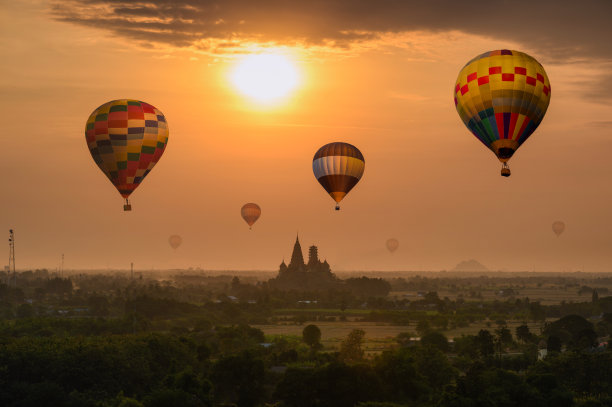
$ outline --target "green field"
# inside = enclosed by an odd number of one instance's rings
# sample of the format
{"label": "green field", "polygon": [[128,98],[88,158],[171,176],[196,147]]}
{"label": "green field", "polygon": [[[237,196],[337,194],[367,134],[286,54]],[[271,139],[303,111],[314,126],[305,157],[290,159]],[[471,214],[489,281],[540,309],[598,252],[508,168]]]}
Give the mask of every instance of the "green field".
{"label": "green field", "polygon": [[[337,349],[344,338],[354,329],[361,329],[365,331],[365,347],[367,352],[378,352],[396,344],[395,339],[399,333],[408,332],[417,337],[415,323],[401,326],[381,323],[349,321],[343,322],[322,322],[316,321],[303,324],[270,324],[253,326],[260,329],[267,335],[288,335],[301,337],[305,326],[312,323],[318,326],[321,331],[321,341],[326,349]],[[443,331],[444,335],[451,339],[465,335],[476,335],[482,329],[492,330],[498,328],[492,321],[489,327],[486,322],[479,322],[466,327]],[[526,323],[532,332],[539,334],[543,323]],[[507,321],[507,326],[514,335],[516,327],[523,324],[523,321]]]}

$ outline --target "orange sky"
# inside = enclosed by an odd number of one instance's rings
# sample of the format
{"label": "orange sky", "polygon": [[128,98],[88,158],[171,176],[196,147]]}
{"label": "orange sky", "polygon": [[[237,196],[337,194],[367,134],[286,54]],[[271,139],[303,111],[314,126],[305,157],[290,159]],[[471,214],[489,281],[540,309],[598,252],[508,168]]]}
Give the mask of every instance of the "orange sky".
{"label": "orange sky", "polygon": [[[289,258],[297,231],[304,247],[315,243],[334,270],[449,270],[461,260],[475,258],[492,270],[611,271],[612,193],[609,145],[612,140],[612,30],[606,21],[612,13],[611,3],[592,1],[574,11],[572,2],[541,2],[534,11],[547,17],[524,16],[517,9],[505,10],[501,5],[489,18],[469,9],[465,17],[448,2],[437,0],[431,8],[403,7],[404,2],[313,1],[309,10],[264,0],[256,11],[244,1],[232,0],[215,7],[204,1],[149,1],[145,3],[112,0],[2,2],[1,26],[0,105],[2,113],[0,230],[16,229],[17,267],[57,267],[64,252],[66,268],[127,268],[132,260],[139,268],[275,269],[283,258]],[[452,93],[457,73],[468,60],[485,51],[501,48],[517,49],[529,53],[543,63],[552,84],[552,102],[540,127],[510,162],[513,174],[508,180],[499,176],[499,161],[467,131],[454,108]],[[165,155],[131,198],[134,210],[124,214],[120,196],[94,163],[85,144],[84,125],[90,113],[102,103],[119,98],[141,99],[159,108],[168,120],[170,135]],[[231,84],[228,77],[239,55],[268,46],[289,54],[301,73],[301,85],[284,103],[265,109],[244,98]],[[363,179],[342,203],[340,212],[312,175],[311,158],[321,145],[341,140],[358,146],[367,160]],[[258,202],[263,213],[251,232],[240,216],[240,207],[247,202]],[[400,248],[391,256],[383,245],[389,236],[400,240]],[[566,221],[565,233],[557,239],[550,228],[554,220]],[[170,234],[182,235],[183,246],[172,251],[167,240]]]}

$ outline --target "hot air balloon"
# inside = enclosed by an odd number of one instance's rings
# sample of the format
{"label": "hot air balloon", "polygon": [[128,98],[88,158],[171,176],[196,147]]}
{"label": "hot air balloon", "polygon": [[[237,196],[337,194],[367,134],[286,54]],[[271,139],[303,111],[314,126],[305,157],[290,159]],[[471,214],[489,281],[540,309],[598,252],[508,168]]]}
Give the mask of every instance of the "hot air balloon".
{"label": "hot air balloon", "polygon": [[169,132],[165,117],[158,109],[144,102],[130,99],[122,99],[108,102],[94,110],[87,120],[85,132],[87,144],[94,161],[113,184],[125,200],[124,210],[128,212],[131,208],[128,198],[133,191],[137,188],[159,160],[163,153],[167,144]]}
{"label": "hot air balloon", "polygon": [[251,229],[252,225],[257,221],[261,214],[261,208],[257,204],[253,203],[248,203],[243,205],[241,209],[241,216],[246,222],[249,226],[249,229]]}
{"label": "hot air balloon", "polygon": [[365,160],[362,154],[357,147],[347,143],[341,142],[333,142],[323,146],[315,153],[312,164],[315,177],[336,203],[336,210],[340,209],[339,203],[359,181],[363,175],[365,164]]}
{"label": "hot air balloon", "polygon": [[170,245],[173,249],[177,249],[182,243],[182,239],[181,236],[177,235],[171,235],[168,240]]}
{"label": "hot air balloon", "polygon": [[459,73],[454,90],[455,105],[460,117],[471,132],[488,148],[493,152],[502,163],[501,175],[507,177],[511,175],[507,163],[516,151],[536,129],[543,119],[550,101],[551,93],[550,82],[544,69],[538,61],[523,52],[508,50],[497,50],[484,53],[469,61]]}
{"label": "hot air balloon", "polygon": [[399,242],[398,240],[394,238],[391,238],[386,241],[386,243],[387,249],[392,253],[397,250],[399,246]]}
{"label": "hot air balloon", "polygon": [[554,221],[552,225],[552,229],[553,231],[557,236],[558,237],[562,234],[565,228],[565,223],[561,221]]}

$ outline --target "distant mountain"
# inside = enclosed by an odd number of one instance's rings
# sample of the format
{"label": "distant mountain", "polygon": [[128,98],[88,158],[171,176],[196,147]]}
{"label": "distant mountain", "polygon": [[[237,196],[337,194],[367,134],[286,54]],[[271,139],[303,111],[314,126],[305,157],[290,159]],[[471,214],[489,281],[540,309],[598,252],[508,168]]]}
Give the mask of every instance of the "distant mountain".
{"label": "distant mountain", "polygon": [[484,272],[489,271],[486,267],[476,260],[472,259],[468,260],[466,260],[462,261],[455,266],[452,270],[453,271],[475,271],[480,272],[480,271]]}

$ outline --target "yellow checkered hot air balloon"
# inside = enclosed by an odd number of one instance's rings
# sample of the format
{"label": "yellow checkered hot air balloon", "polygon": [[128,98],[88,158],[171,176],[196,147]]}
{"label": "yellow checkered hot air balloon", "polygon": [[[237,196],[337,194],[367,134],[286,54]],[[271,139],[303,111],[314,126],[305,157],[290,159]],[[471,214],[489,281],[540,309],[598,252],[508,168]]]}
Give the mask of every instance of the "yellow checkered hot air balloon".
{"label": "yellow checkered hot air balloon", "polygon": [[536,129],[543,119],[550,101],[551,91],[549,79],[542,65],[532,57],[522,52],[510,50],[497,50],[484,53],[469,61],[459,73],[454,90],[455,105],[460,117],[471,132],[496,155],[503,165],[501,175],[506,177],[511,174],[507,162],[519,148]]}
{"label": "yellow checkered hot air balloon", "polygon": [[93,159],[98,166],[113,184],[125,200],[124,210],[129,211],[131,207],[128,198],[160,159],[167,144],[169,132],[166,120],[162,112],[153,106],[144,102],[130,99],[122,99],[108,102],[94,110],[87,120],[85,132],[87,144]]}

